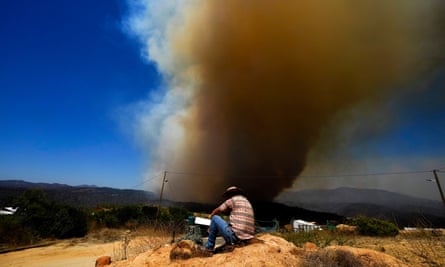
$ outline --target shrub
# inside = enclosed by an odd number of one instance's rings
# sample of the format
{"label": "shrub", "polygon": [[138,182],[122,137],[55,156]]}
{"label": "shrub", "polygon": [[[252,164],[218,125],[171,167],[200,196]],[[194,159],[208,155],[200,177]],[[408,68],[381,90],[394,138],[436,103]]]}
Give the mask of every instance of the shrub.
{"label": "shrub", "polygon": [[311,231],[307,232],[303,231],[297,232],[290,232],[280,235],[288,241],[293,243],[297,246],[301,247],[307,242],[311,242],[315,244],[321,248],[326,247],[332,245],[343,245],[350,244],[352,241],[350,235],[346,235],[335,231],[321,231],[315,230],[317,231]]}
{"label": "shrub", "polygon": [[175,223],[179,223],[184,221],[190,214],[190,213],[187,209],[179,207],[170,207],[169,209],[172,219]]}
{"label": "shrub", "polygon": [[119,220],[117,217],[115,212],[109,211],[103,211],[98,214],[99,223],[102,227],[103,226],[110,228],[115,228],[119,227]]}
{"label": "shrub", "polygon": [[33,243],[33,237],[31,229],[27,227],[22,226],[20,222],[17,218],[17,216],[7,215],[9,216],[0,216],[0,244],[6,244],[14,246],[28,244]]}
{"label": "shrub", "polygon": [[132,205],[128,205],[130,206],[125,206],[117,208],[116,207],[115,214],[115,215],[118,220],[119,225],[125,225],[128,221],[132,220],[137,220],[143,217],[143,214],[140,206]]}
{"label": "shrub", "polygon": [[18,207],[17,213],[11,216],[15,221],[17,227],[23,231],[27,231],[31,232],[32,239],[46,238],[51,237],[60,238],[83,237],[87,232],[87,218],[85,212],[79,209],[73,207],[60,205],[48,199],[46,193],[42,190],[36,190],[34,189],[25,191],[17,200],[14,205]]}
{"label": "shrub", "polygon": [[50,237],[51,235],[50,229],[54,221],[53,217],[54,217],[56,210],[55,204],[51,202],[48,198],[46,194],[43,190],[34,190],[26,190],[17,200],[15,204],[18,208],[17,212],[13,216],[17,216],[17,219],[21,225],[29,227],[32,231],[34,236],[43,238]]}
{"label": "shrub", "polygon": [[390,222],[374,218],[370,218],[365,216],[358,216],[349,220],[349,224],[354,225],[358,227],[358,232],[363,235],[372,236],[396,236],[399,232],[399,231],[396,225]]}
{"label": "shrub", "polygon": [[305,254],[302,265],[304,267],[324,266],[335,267],[350,267],[348,266],[360,267],[364,266],[360,261],[360,259],[350,252],[341,250],[330,250],[322,249],[315,252]]}
{"label": "shrub", "polygon": [[78,209],[68,206],[64,206],[59,209],[55,215],[53,225],[51,231],[50,231],[53,236],[57,238],[62,238],[81,237],[86,235],[88,231],[87,222],[87,218],[86,213]]}
{"label": "shrub", "polygon": [[156,218],[158,208],[154,206],[143,206],[142,208],[142,212],[143,216],[147,218],[149,220],[155,220]]}
{"label": "shrub", "polygon": [[154,206],[148,206],[131,205],[127,206],[121,206],[95,211],[90,219],[95,222],[89,224],[93,225],[102,226],[113,228],[126,227],[132,228],[145,223],[150,224],[161,223],[164,225],[170,225],[175,226],[183,224],[184,220],[188,217],[189,213],[186,209],[174,207],[162,207],[158,214],[158,208]]}

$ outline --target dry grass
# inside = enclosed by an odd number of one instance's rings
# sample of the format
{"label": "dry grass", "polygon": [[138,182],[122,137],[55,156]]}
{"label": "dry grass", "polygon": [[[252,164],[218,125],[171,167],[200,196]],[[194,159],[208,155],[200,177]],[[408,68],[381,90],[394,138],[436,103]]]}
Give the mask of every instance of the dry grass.
{"label": "dry grass", "polygon": [[116,233],[114,233],[109,236],[103,236],[107,239],[114,239],[118,236],[118,241],[114,243],[113,250],[112,258],[114,261],[125,260],[134,257],[142,253],[172,242],[172,234],[164,228],[146,227],[140,227],[132,231],[128,230],[120,231],[120,235],[116,235]]}
{"label": "dry grass", "polygon": [[[303,247],[304,242],[313,242],[320,248],[313,250],[297,249],[292,245],[282,239],[277,240],[268,235],[265,246],[253,245],[247,247],[256,248],[252,251],[237,248],[233,253],[217,254],[209,259],[213,267],[216,260],[222,266],[227,265],[231,257],[235,257],[246,265],[255,259],[252,254],[259,253],[266,258],[265,264],[269,262],[272,253],[276,256],[284,256],[286,260],[276,266],[301,266],[297,264],[291,265],[287,261],[297,255],[302,266],[404,266],[400,264],[394,264],[390,265],[376,261],[365,263],[358,263],[355,250],[347,247],[336,250],[335,246],[346,246],[369,249],[395,257],[408,266],[430,267],[435,266],[445,266],[445,232],[437,231],[427,231],[403,232],[397,236],[384,238],[380,237],[366,237],[351,233],[321,231],[304,234],[287,233],[280,235],[288,239],[293,238],[293,242],[299,247]],[[84,261],[92,261],[100,255],[110,255],[114,262],[128,258],[128,261],[122,261],[115,266],[146,266],[144,255],[151,258],[163,251],[166,253],[165,261],[170,262],[168,255],[172,247],[164,246],[172,241],[172,233],[167,228],[139,227],[131,231],[124,229],[102,229],[89,233],[87,237],[60,241],[51,246],[3,254],[4,261],[13,263],[17,266],[22,266],[21,262],[26,261],[28,266],[60,266],[60,262],[76,262],[76,265],[69,266],[85,266]],[[196,261],[203,261],[208,258],[197,258]],[[182,236],[177,233],[177,238]],[[140,261],[132,261],[139,258]]]}
{"label": "dry grass", "polygon": [[[353,247],[370,249],[390,255],[400,260],[404,263],[411,266],[419,266],[430,267],[445,266],[445,231],[435,230],[437,231],[425,231],[420,230],[408,232],[402,231],[396,237],[371,237],[361,236],[357,234],[334,231],[315,231],[307,233],[287,233],[280,235],[300,248],[304,243],[309,242],[315,243],[320,248],[324,248],[330,246],[344,245]],[[350,258],[347,254],[338,255],[332,252],[321,249],[318,252],[310,255],[306,258],[306,262],[310,262],[305,266],[345,266],[343,265],[335,265],[336,260],[342,258],[345,262],[349,262]],[[361,266],[359,265],[344,265],[347,266]],[[324,261],[324,265],[320,263]]]}
{"label": "dry grass", "polygon": [[350,266],[359,267],[363,266],[359,260],[353,253],[346,251],[341,251],[320,249],[315,252],[311,253],[307,253],[305,256],[301,267],[337,267],[346,266],[344,267]]}
{"label": "dry grass", "polygon": [[[320,231],[278,234],[299,247],[303,247],[303,243],[310,242],[314,243],[320,248],[326,248],[330,246],[346,246],[370,249],[390,255],[410,266],[435,267],[440,266],[445,266],[445,231],[420,231],[408,232],[401,231],[400,234],[394,237],[369,237],[363,236],[353,233],[346,233],[338,231]],[[149,250],[160,247],[172,242],[172,231],[167,227],[148,227],[142,228],[140,227],[133,231],[123,230],[114,230],[104,229],[95,234],[104,242],[111,241],[116,241],[114,245],[112,258],[116,261],[131,258]],[[320,249],[315,252],[307,254],[304,258],[304,266],[362,266],[352,254],[346,251],[334,251],[326,249]],[[385,266],[375,263],[371,266]],[[178,233],[176,237],[181,237]]]}
{"label": "dry grass", "polygon": [[[430,267],[445,266],[445,232],[439,231],[419,231],[412,232],[402,232],[398,235],[394,237],[369,237],[363,236],[353,233],[346,233],[338,231],[321,231],[277,234],[294,243],[299,247],[303,247],[303,243],[310,242],[315,243],[320,249],[305,254],[302,259],[302,266],[326,266],[330,267],[347,266],[371,266],[375,267],[388,266],[387,264],[376,262],[370,262],[366,264],[358,260],[357,256],[348,251],[342,250],[333,250],[328,247],[335,246],[346,246],[369,249],[391,255],[405,264],[411,266]],[[151,249],[158,248],[172,241],[171,233],[165,230],[161,230],[152,228],[146,228],[126,233],[115,245],[114,252],[112,256],[113,260],[121,260],[134,257]]]}
{"label": "dry grass", "polygon": [[419,230],[413,233],[402,233],[392,240],[378,240],[378,243],[376,247],[383,247],[386,253],[414,266],[429,266],[427,267],[445,266],[445,236],[443,232],[436,232]]}

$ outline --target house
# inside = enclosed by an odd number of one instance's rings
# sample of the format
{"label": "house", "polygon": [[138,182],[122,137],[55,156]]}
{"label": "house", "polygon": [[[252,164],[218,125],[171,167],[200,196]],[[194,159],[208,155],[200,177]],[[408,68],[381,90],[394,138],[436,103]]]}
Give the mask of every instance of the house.
{"label": "house", "polygon": [[297,219],[291,221],[291,224],[294,232],[304,231],[307,232],[314,230],[322,230],[322,228],[314,223],[305,221],[303,220]]}
{"label": "house", "polygon": [[1,208],[0,211],[0,215],[13,215],[18,209],[19,208],[7,207],[3,207],[5,208]]}

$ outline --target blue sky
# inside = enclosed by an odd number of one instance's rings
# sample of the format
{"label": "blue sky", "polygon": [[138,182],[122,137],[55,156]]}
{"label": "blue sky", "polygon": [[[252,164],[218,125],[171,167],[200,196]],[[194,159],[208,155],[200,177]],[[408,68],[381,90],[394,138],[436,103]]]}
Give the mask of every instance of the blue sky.
{"label": "blue sky", "polygon": [[160,77],[155,68],[142,59],[138,42],[124,33],[122,24],[126,11],[125,1],[61,1],[53,0],[35,1],[7,0],[0,2],[0,129],[0,179],[23,179],[31,181],[68,183],[73,185],[84,184],[119,187],[131,187],[141,182],[143,157],[130,136],[121,128],[117,114],[119,110],[145,97],[151,89],[158,87]]}
{"label": "blue sky", "polygon": [[[143,46],[138,38],[129,34],[123,25],[129,15],[128,2],[115,0],[73,1],[47,0],[37,1],[5,0],[0,2],[0,180],[19,179],[36,182],[55,182],[73,185],[88,184],[124,188],[143,188],[147,162],[146,147],[138,146],[130,120],[124,120],[121,112],[141,101],[147,102],[152,92],[157,91],[162,87],[163,80],[155,65],[142,55]],[[358,156],[366,146],[373,146],[373,150],[378,152],[378,158],[371,158],[370,154],[361,155],[366,162],[351,169],[352,163],[342,162],[344,166],[326,167],[327,174],[336,175],[339,169],[343,173],[356,173],[431,170],[435,168],[445,168],[445,139],[444,76],[443,71],[430,76],[428,95],[418,91],[397,105],[397,125],[390,131],[370,142],[353,148]],[[303,179],[296,184],[308,188],[325,185],[327,180],[309,181]],[[420,178],[415,176],[416,181],[408,184],[405,193],[413,190]],[[425,195],[437,193],[434,185],[423,190]],[[399,180],[386,184],[381,189],[395,189],[394,184],[400,184]],[[324,166],[317,165],[310,168],[307,172],[312,175],[314,170],[323,170]],[[170,66],[167,58],[167,63],[158,60],[159,66],[166,68]],[[333,162],[327,165],[334,165],[339,162]],[[342,186],[341,182],[334,186]]]}

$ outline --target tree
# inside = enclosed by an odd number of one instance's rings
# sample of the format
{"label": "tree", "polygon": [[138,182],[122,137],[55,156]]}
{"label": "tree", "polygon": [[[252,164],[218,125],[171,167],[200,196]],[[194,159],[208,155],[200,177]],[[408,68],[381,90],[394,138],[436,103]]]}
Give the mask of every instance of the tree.
{"label": "tree", "polygon": [[45,192],[39,189],[32,189],[24,192],[17,200],[15,204],[18,208],[16,215],[20,223],[24,227],[29,227],[35,237],[47,238],[48,237],[62,238],[79,237],[84,236],[87,232],[87,215],[81,210],[73,207],[60,205],[50,200]]}
{"label": "tree", "polygon": [[43,190],[39,189],[31,189],[26,191],[19,197],[15,203],[15,206],[18,207],[16,214],[21,224],[30,228],[36,237],[50,237],[51,235],[50,229],[51,229],[55,214],[55,204],[48,199],[47,194]]}

